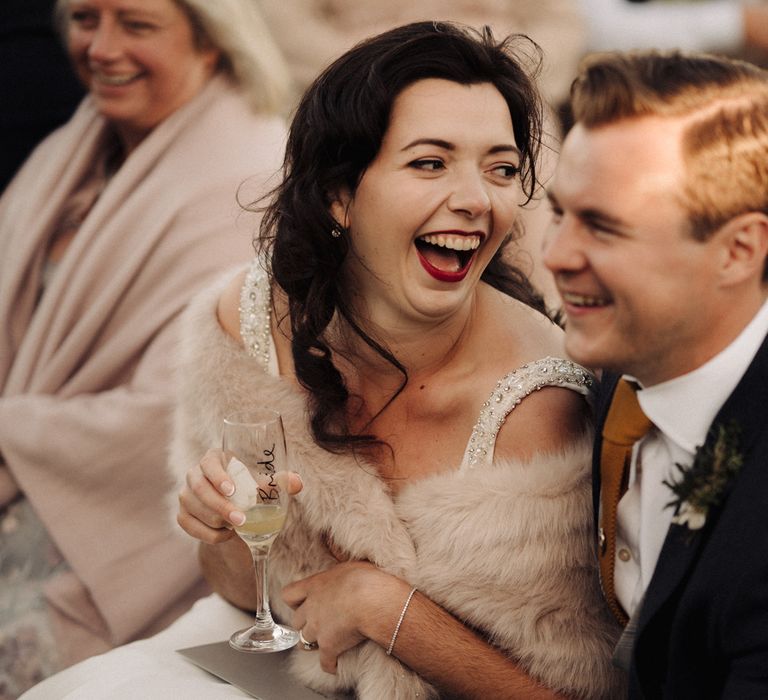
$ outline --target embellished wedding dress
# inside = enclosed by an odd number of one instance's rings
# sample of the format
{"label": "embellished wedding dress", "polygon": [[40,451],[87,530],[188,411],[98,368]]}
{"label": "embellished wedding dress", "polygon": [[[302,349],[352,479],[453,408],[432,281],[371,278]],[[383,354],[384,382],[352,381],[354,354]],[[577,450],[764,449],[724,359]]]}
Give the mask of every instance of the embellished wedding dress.
{"label": "embellished wedding dress", "polygon": [[[294,500],[289,518],[270,555],[270,591],[277,592],[286,584],[332,566],[336,561],[325,545],[323,533],[331,533],[335,545],[353,558],[366,559],[407,581],[501,649],[546,686],[580,698],[615,698],[622,681],[609,660],[618,632],[600,597],[591,533],[590,440],[588,436],[556,453],[537,455],[525,463],[494,458],[495,437],[510,412],[530,393],[551,385],[589,395],[593,376],[568,360],[545,357],[515,369],[500,379],[481,411],[460,465],[408,484],[393,498],[371,464],[351,455],[332,454],[316,446],[309,431],[304,396],[279,376],[270,329],[271,302],[266,274],[254,262],[247,275],[241,297],[241,333],[245,349],[221,330],[215,316],[222,285],[199,296],[188,309],[181,353],[181,395],[170,461],[179,478],[210,446],[218,444],[224,413],[263,404],[283,415],[291,468],[303,475],[304,489]],[[292,651],[291,669],[303,682],[321,692],[352,690],[363,700],[438,697],[434,688],[369,640],[339,657],[337,675],[322,672],[317,654]],[[201,617],[223,603],[214,596],[200,604],[166,632],[154,637],[155,650],[164,633],[174,648],[201,643],[200,626],[208,630],[210,642],[226,639],[235,628],[230,615],[222,615],[220,625]],[[289,621],[291,612],[276,594],[270,599],[275,616]],[[209,679],[206,698],[238,697],[240,690],[229,696]],[[179,630],[196,631],[181,640]],[[472,660],[467,658],[467,674],[472,672]]]}

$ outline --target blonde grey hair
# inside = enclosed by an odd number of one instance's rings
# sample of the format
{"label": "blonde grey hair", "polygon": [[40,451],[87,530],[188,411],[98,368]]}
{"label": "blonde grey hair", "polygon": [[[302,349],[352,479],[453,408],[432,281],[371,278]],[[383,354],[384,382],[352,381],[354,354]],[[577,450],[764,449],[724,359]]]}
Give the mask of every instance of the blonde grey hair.
{"label": "blonde grey hair", "polygon": [[[228,74],[236,85],[242,90],[254,110],[271,113],[286,112],[292,103],[294,96],[290,74],[286,63],[272,36],[259,8],[259,0],[173,0],[189,18],[198,47],[213,46],[221,53],[219,70]],[[55,11],[56,22],[62,35],[66,40],[67,32],[67,8],[70,0],[57,0]]]}

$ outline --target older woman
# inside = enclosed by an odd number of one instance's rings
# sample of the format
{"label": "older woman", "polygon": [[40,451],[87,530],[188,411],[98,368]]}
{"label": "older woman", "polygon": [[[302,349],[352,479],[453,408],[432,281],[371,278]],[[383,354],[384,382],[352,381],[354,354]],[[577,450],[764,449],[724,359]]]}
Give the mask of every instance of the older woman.
{"label": "older woman", "polygon": [[[291,460],[305,482],[271,554],[271,587],[274,613],[301,630],[302,644],[290,653],[294,674],[322,694],[351,690],[361,699],[450,697],[553,698],[558,692],[592,698],[614,698],[620,689],[609,659],[616,630],[600,600],[591,542],[588,415],[589,372],[562,358],[562,331],[543,314],[541,300],[502,253],[516,227],[520,208],[536,186],[535,167],[540,135],[540,111],[536,90],[510,46],[446,23],[419,23],[395,29],[356,46],[328,68],[306,92],[293,119],[282,182],[262,224],[262,253],[246,272],[197,296],[185,317],[180,398],[172,463],[187,480],[180,497],[179,523],[202,543],[201,556],[208,579],[219,594],[241,609],[257,605],[250,554],[231,529],[246,517],[225,497],[236,489],[220,450],[203,451],[219,441],[224,414],[263,405],[282,413]],[[245,621],[233,607],[211,596],[165,632],[80,665],[30,693],[30,700],[56,694],[79,700],[99,689],[113,698],[160,695],[164,686],[191,698],[238,697],[238,693],[187,666],[172,649],[224,639]]]}
{"label": "older woman", "polygon": [[178,315],[193,293],[225,268],[250,257],[250,235],[236,229],[236,192],[243,183],[256,194],[279,166],[285,131],[279,116],[287,91],[284,69],[251,0],[59,0],[57,12],[72,62],[89,93],[71,120],[39,146],[0,199],[0,636],[0,683],[9,694],[66,664],[157,629],[190,603],[198,576],[194,551],[174,533],[163,511],[169,484],[163,472],[173,391],[169,361],[175,347]]}

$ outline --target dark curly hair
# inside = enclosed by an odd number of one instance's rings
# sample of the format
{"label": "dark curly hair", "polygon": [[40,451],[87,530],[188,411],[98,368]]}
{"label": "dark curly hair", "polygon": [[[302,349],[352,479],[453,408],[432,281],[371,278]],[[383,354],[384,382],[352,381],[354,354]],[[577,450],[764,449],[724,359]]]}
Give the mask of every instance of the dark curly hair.
{"label": "dark curly hair", "polygon": [[[311,426],[316,443],[334,452],[382,444],[372,435],[351,434],[344,416],[350,395],[339,371],[334,365],[325,332],[336,313],[366,343],[403,374],[403,382],[391,402],[407,383],[407,370],[385,346],[366,332],[364,321],[354,313],[341,286],[341,269],[349,249],[346,237],[330,238],[335,223],[329,208],[336,194],[346,188],[352,195],[380,148],[396,97],[411,84],[427,78],[445,79],[466,85],[488,82],[498,89],[510,109],[516,142],[522,153],[521,176],[523,191],[530,200],[536,187],[536,163],[541,140],[542,112],[540,97],[522,63],[540,65],[540,48],[521,34],[498,43],[487,28],[480,32],[443,22],[419,22],[399,27],[358,44],[328,67],[305,92],[292,121],[283,168],[283,181],[275,190],[262,222],[259,246],[271,262],[270,275],[287,295],[296,377],[309,393]],[[546,314],[544,303],[523,273],[503,260],[501,248],[484,271],[482,280]],[[520,60],[510,51],[513,39],[532,53]]]}

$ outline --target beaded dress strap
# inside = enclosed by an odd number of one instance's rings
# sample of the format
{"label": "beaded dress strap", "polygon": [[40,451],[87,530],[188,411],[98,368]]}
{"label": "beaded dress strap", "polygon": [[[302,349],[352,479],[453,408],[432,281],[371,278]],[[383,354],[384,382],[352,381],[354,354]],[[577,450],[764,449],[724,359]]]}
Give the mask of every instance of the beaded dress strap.
{"label": "beaded dress strap", "polygon": [[481,464],[491,464],[497,436],[508,415],[526,396],[546,386],[557,386],[571,389],[588,397],[594,384],[594,377],[588,370],[570,361],[560,358],[546,357],[523,365],[503,377],[498,382],[490,397],[483,405],[469,441],[461,467],[462,469],[475,467]]}
{"label": "beaded dress strap", "polygon": [[269,372],[270,362],[270,313],[271,299],[269,277],[256,257],[250,265],[241,289],[239,309],[240,317],[240,329],[241,337],[248,355],[258,359],[263,363],[265,371]]}

